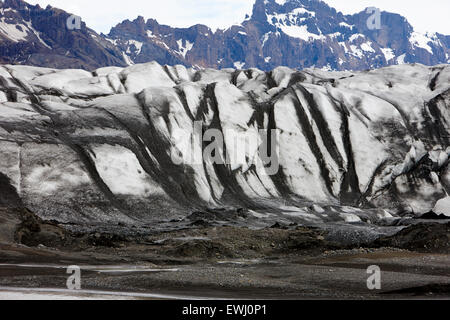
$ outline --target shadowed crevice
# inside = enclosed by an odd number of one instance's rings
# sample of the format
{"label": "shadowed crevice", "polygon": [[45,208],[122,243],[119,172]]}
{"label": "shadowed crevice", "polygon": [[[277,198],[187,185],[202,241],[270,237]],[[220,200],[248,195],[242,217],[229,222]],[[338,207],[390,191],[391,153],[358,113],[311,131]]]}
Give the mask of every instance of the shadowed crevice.
{"label": "shadowed crevice", "polygon": [[12,185],[10,180],[6,175],[1,172],[0,173],[0,207],[20,208],[23,207],[22,199],[20,197],[17,192],[16,188]]}
{"label": "shadowed crevice", "polygon": [[317,138],[311,125],[307,114],[303,108],[303,106],[300,100],[297,95],[296,91],[292,88],[293,97],[292,102],[294,105],[297,115],[299,123],[305,136],[309,146],[313,154],[320,169],[321,175],[324,181],[325,186],[331,196],[332,194],[333,196],[332,183],[330,176],[330,172],[327,166],[323,155],[317,143]]}

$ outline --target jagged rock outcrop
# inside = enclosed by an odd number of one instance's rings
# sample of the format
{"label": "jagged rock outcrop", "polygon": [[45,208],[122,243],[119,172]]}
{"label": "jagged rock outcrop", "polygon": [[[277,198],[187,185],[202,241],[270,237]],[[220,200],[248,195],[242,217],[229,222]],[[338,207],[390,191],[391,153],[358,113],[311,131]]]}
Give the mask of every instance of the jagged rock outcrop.
{"label": "jagged rock outcrop", "polygon": [[0,3],[0,54],[2,63],[21,64],[57,68],[81,68],[90,70],[109,65],[126,66],[122,53],[112,44],[90,29],[81,21],[80,28],[71,30],[66,26],[71,14],[59,9],[48,6],[44,9],[37,5],[31,5],[21,0],[6,0]]}
{"label": "jagged rock outcrop", "polygon": [[256,0],[251,16],[247,16],[245,20],[224,30],[213,31],[206,26],[198,25],[188,28],[174,28],[160,24],[152,18],[146,22],[142,16],[133,21],[126,20],[112,29],[107,38],[118,46],[130,64],[152,61],[172,65],[179,63],[187,66],[248,69],[254,67],[268,71],[280,65],[300,69],[311,67],[322,68],[328,70],[365,70],[406,63],[421,63],[427,65],[433,65],[450,62],[450,54],[447,36],[436,33],[422,34],[415,31],[405,18],[400,15],[382,11],[380,29],[370,30],[367,22],[373,13],[365,11],[352,15],[345,15],[319,0],[290,0],[286,1],[268,0]]}
{"label": "jagged rock outcrop", "polygon": [[79,29],[71,30],[67,29],[67,20],[71,15],[65,11],[48,6],[44,9],[30,5],[22,0],[7,0],[0,4],[0,62],[5,63],[41,66],[55,68],[82,68],[90,71],[100,67],[130,65],[155,61],[163,65],[184,65],[188,67],[233,68],[246,69],[255,67],[267,71],[279,66],[301,69],[310,67],[323,68],[327,70],[365,70],[406,63],[421,63],[427,65],[433,65],[450,62],[449,36],[436,33],[422,34],[415,31],[405,18],[397,14],[386,12],[381,13],[381,29],[369,30],[366,22],[372,13],[363,12],[352,15],[344,15],[320,0],[290,0],[281,2],[274,0],[256,0],[252,14],[243,21],[224,30],[214,31],[203,25],[197,25],[187,28],[175,28],[159,24],[156,20],[139,17],[132,21],[126,20],[113,27],[108,35],[97,34],[82,22]]}
{"label": "jagged rock outcrop", "polygon": [[[395,66],[367,72],[327,72],[311,69],[300,71],[279,67],[268,73],[253,68],[243,71],[228,69],[220,71],[209,69],[197,71],[180,66],[170,67],[150,63],[123,68],[99,68],[93,73],[81,70],[63,70],[5,65],[0,70],[0,203],[19,201],[42,218],[69,223],[73,222],[89,224],[95,222],[146,223],[184,217],[196,210],[227,207],[246,208],[248,214],[263,220],[270,212],[311,222],[342,221],[353,222],[372,221],[407,214],[420,215],[429,211],[450,192],[449,156],[450,152],[450,67],[446,65],[431,67],[420,65]],[[210,128],[222,134],[225,142],[214,156],[232,160],[226,164],[214,163],[203,154],[214,142],[202,136]],[[256,138],[259,146],[265,139],[279,170],[269,173],[262,151],[248,142],[247,137]],[[269,137],[270,130],[276,130],[276,138]]]}

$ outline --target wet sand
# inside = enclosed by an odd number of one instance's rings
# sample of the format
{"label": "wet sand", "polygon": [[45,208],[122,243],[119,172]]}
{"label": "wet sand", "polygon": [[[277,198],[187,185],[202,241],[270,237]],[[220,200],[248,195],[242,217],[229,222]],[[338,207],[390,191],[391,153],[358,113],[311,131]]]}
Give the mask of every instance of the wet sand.
{"label": "wet sand", "polygon": [[[231,226],[218,226],[202,223],[198,223],[176,230],[123,236],[126,232],[112,233],[104,232],[72,233],[52,222],[43,222],[33,218],[17,230],[17,220],[3,225],[8,231],[0,241],[0,299],[227,299],[402,299],[407,298],[450,299],[450,280],[449,223],[430,223],[412,226],[397,233],[372,242],[358,244],[362,227],[347,225],[340,226],[339,232],[333,234],[315,227],[277,224],[271,227],[259,229]],[[84,291],[66,291],[67,266],[78,265],[81,269],[81,286]],[[381,290],[369,290],[367,268],[375,264],[381,268]],[[27,245],[17,243],[14,238],[18,233]],[[347,241],[336,241],[336,235],[344,235]]]}
{"label": "wet sand", "polygon": [[[0,265],[0,299],[139,299],[387,299],[419,298],[434,299],[450,299],[450,255],[412,252],[390,248],[372,250],[360,249],[331,251],[318,254],[283,255],[254,259],[243,259],[215,258],[209,259],[187,258],[173,258],[156,256],[145,246],[134,246],[117,249],[97,249],[90,252],[67,252],[52,250],[47,248],[33,249],[20,246],[12,246],[3,251],[1,262],[5,262],[5,252],[17,253],[9,257],[17,263]],[[83,291],[75,292],[66,290],[67,267],[74,264],[80,267]],[[373,291],[367,289],[367,268],[372,265],[379,265],[382,271],[382,289]]]}

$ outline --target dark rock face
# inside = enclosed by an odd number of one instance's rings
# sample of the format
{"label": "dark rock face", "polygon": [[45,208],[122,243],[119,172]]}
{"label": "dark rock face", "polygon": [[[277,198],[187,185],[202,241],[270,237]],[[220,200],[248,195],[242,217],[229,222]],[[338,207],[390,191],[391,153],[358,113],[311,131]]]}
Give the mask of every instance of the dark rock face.
{"label": "dark rock face", "polygon": [[10,180],[7,176],[0,172],[0,207],[5,207],[18,208],[22,206],[22,202],[15,188],[10,184]]}
{"label": "dark rock face", "polygon": [[270,70],[278,66],[284,66],[300,69],[311,67],[339,70],[363,70],[404,63],[421,63],[427,65],[433,65],[450,62],[449,36],[438,34],[423,35],[416,32],[403,16],[387,12],[381,13],[381,30],[368,30],[367,21],[371,15],[365,11],[354,15],[344,15],[319,0],[290,0],[281,6],[274,0],[256,0],[252,14],[241,23],[224,30],[213,31],[205,25],[197,25],[187,28],[175,28],[159,24],[156,20],[139,17],[133,21],[126,20],[114,27],[108,35],[99,35],[82,23],[80,30],[68,30],[66,23],[70,14],[52,7],[42,8],[30,5],[21,0],[8,0],[0,4],[0,16],[3,26],[0,30],[0,63],[22,64],[58,68],[80,68],[90,70],[105,66],[121,66],[155,61],[163,65],[177,65],[217,68],[258,68],[262,70]]}
{"label": "dark rock face", "polygon": [[0,16],[1,20],[0,41],[0,54],[2,63],[31,65],[55,68],[72,68],[93,69],[107,65],[114,65],[121,66],[125,65],[122,55],[114,46],[90,29],[82,22],[79,29],[69,30],[66,23],[71,14],[56,8],[48,7],[44,9],[38,5],[34,6],[20,0],[8,0],[0,3]]}
{"label": "dark rock face", "polygon": [[344,15],[319,0],[289,0],[283,6],[272,0],[257,0],[254,6],[252,15],[240,24],[227,29],[213,32],[205,26],[199,25],[188,28],[173,28],[159,24],[154,20],[146,21],[141,16],[133,21],[127,20],[113,28],[108,36],[129,58],[131,63],[140,63],[154,60],[161,64],[171,64],[178,63],[189,66],[220,68],[258,68],[264,70],[269,70],[277,66],[286,66],[299,69],[313,67],[337,70],[363,70],[404,63],[421,63],[427,65],[449,62],[448,36],[437,34],[423,35],[415,32],[405,18],[397,14],[381,12],[381,30],[368,30],[367,21],[371,14],[364,11],[354,15]]}
{"label": "dark rock face", "polygon": [[427,220],[450,220],[450,217],[448,217],[443,214],[437,214],[431,211],[427,213],[426,213],[420,217],[420,219]]}
{"label": "dark rock face", "polygon": [[388,247],[393,247],[424,252],[436,252],[449,253],[450,249],[450,223],[431,223],[429,224],[419,224],[411,226],[392,236],[388,237],[383,237],[375,242],[375,246]]}

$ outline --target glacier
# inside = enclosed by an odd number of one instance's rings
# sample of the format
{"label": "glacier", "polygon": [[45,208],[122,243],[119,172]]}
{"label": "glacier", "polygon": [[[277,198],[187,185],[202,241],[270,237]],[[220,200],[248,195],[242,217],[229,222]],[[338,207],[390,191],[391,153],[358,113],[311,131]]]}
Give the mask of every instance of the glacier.
{"label": "glacier", "polygon": [[[25,205],[42,218],[63,223],[88,225],[118,223],[141,225],[182,220],[192,212],[235,208],[238,213],[245,211],[259,224],[275,216],[290,221],[313,224],[321,223],[382,224],[406,216],[417,217],[438,207],[440,213],[448,214],[448,197],[450,190],[450,66],[401,65],[360,72],[329,72],[317,69],[296,70],[282,67],[267,72],[256,69],[240,70],[193,69],[182,66],[163,66],[153,62],[126,67],[105,67],[92,72],[71,69],[65,70],[9,65],[0,66],[0,204],[11,206]],[[278,131],[277,145],[280,168],[275,175],[266,175],[264,166],[243,166],[212,163],[201,154],[209,146],[198,137],[194,125],[202,122],[203,130],[214,129],[222,132],[226,143],[230,130],[243,136],[262,129]],[[199,163],[173,163],[173,153],[185,158],[193,155],[204,160]],[[224,143],[223,156],[237,152]],[[255,149],[245,157],[259,159],[262,155]],[[177,143],[181,134],[189,145],[181,148]]]}

